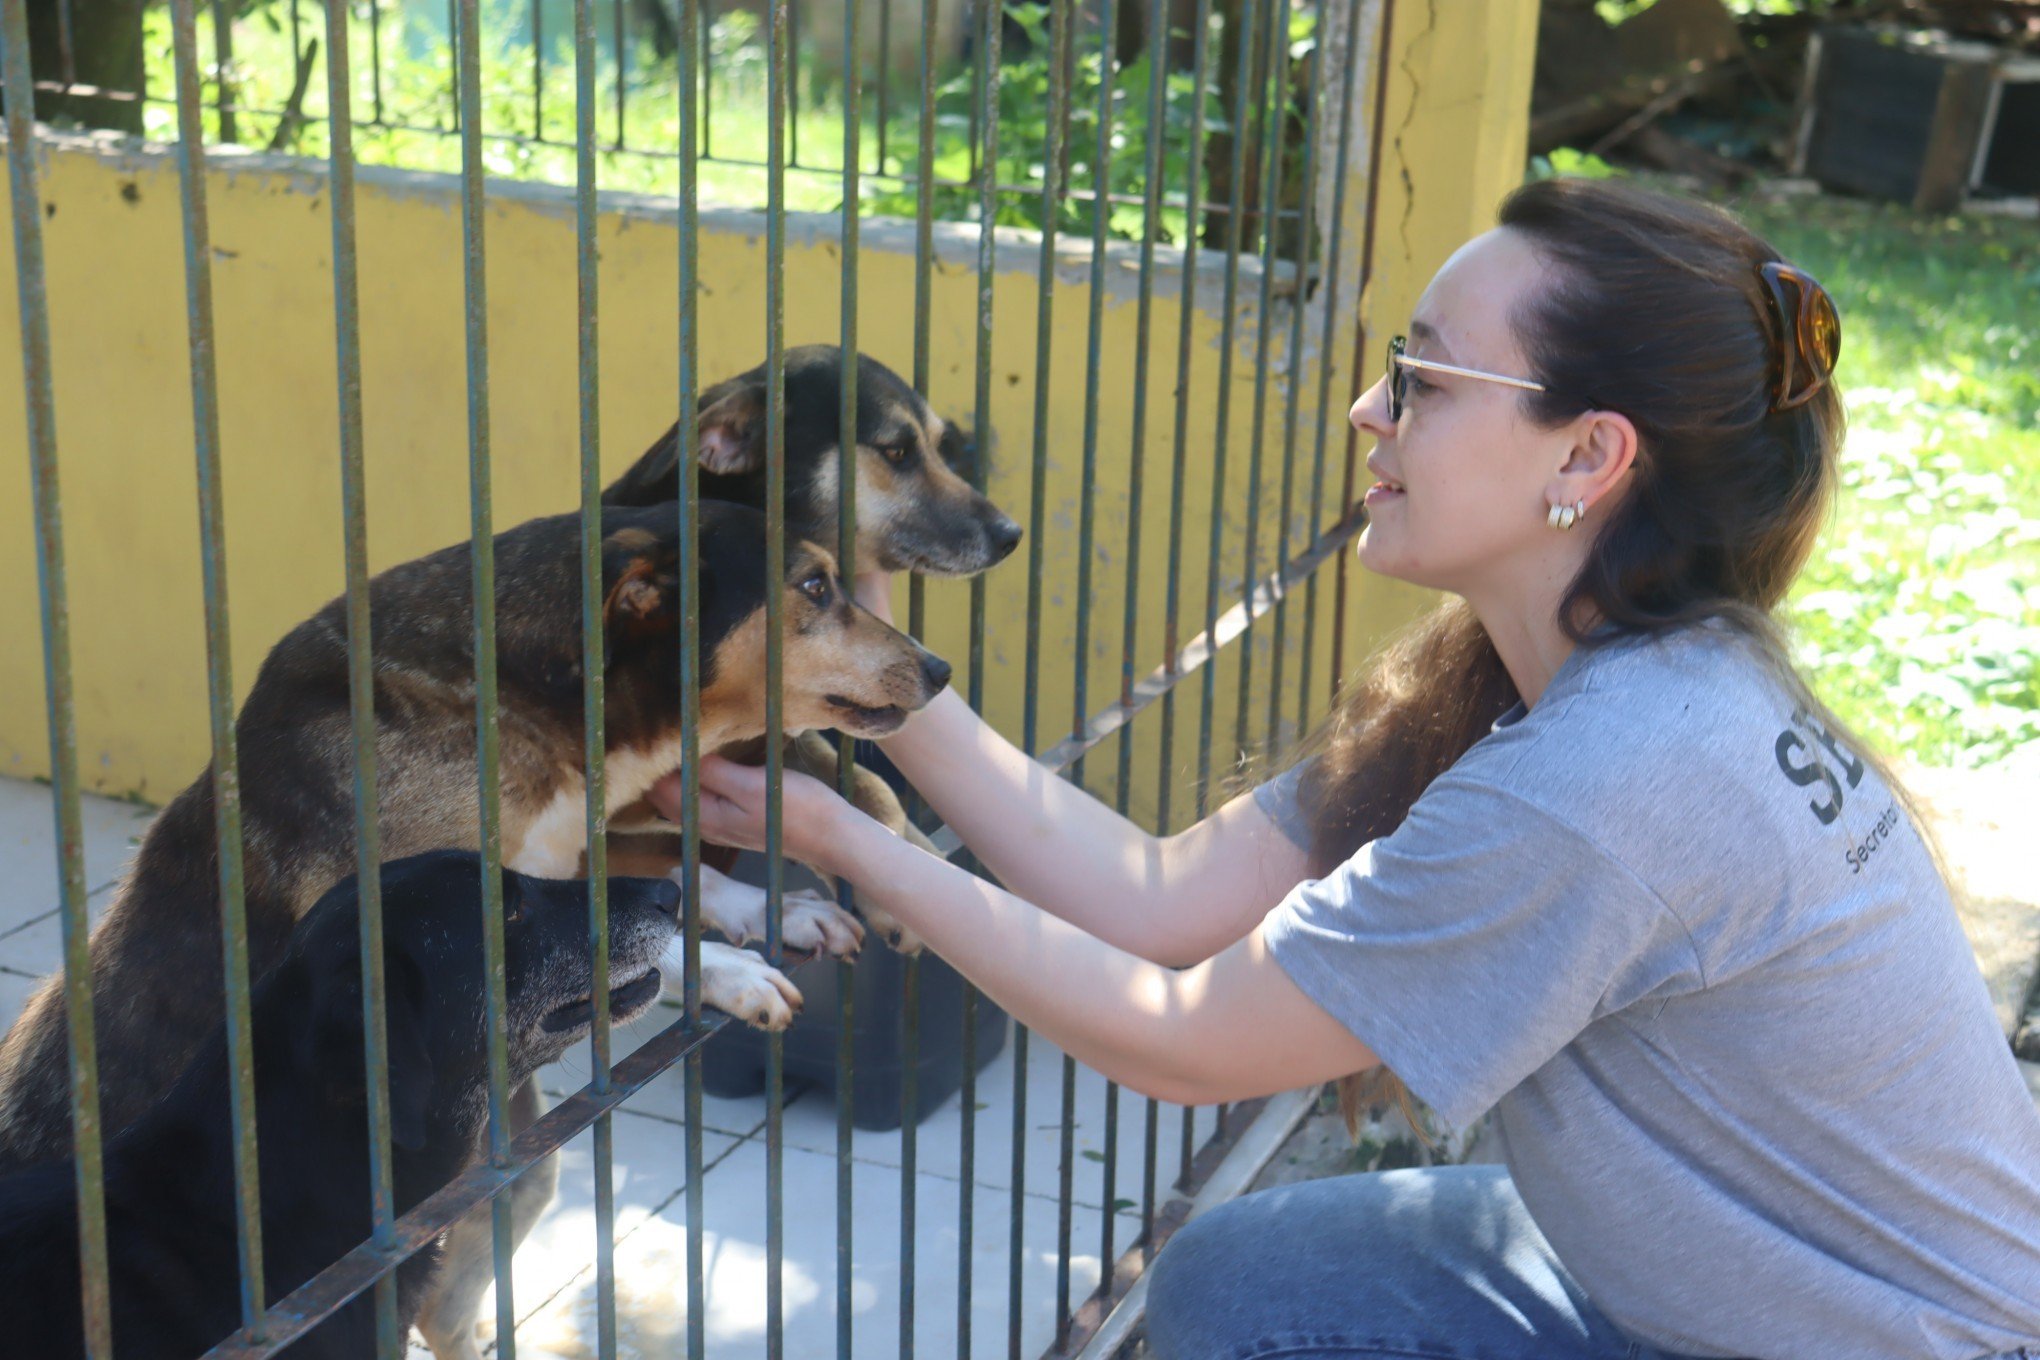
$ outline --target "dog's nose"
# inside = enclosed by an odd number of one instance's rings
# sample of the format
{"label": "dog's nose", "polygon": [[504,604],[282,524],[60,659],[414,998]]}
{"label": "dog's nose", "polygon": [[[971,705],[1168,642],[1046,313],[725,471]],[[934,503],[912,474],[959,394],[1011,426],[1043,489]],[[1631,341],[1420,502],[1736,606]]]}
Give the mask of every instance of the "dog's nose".
{"label": "dog's nose", "polygon": [[1022,540],[1024,530],[1009,517],[1001,515],[988,526],[987,533],[995,561],[1001,561],[1011,554]]}
{"label": "dog's nose", "polygon": [[950,664],[936,654],[924,652],[922,662],[922,669],[931,693],[939,693],[949,682],[952,672]]}
{"label": "dog's nose", "polygon": [[652,903],[661,913],[677,919],[681,905],[682,893],[679,885],[670,879],[661,879],[651,880],[653,886],[650,895]]}

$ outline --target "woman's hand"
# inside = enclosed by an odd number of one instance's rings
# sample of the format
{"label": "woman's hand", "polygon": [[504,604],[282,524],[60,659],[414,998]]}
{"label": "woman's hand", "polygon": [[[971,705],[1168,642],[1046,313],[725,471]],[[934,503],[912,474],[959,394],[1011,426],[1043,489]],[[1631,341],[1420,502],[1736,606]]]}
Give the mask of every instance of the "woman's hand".
{"label": "woman's hand", "polygon": [[[702,841],[727,847],[763,851],[766,847],[767,778],[765,768],[743,765],[712,754],[701,762],[698,828]],[[782,851],[787,857],[833,873],[827,850],[839,841],[838,825],[853,809],[823,782],[804,774],[788,771],[784,776],[782,798]],[[662,778],[650,791],[647,798],[662,815],[677,823],[683,819],[681,774],[677,771]]]}
{"label": "woman's hand", "polygon": [[892,573],[881,571],[857,573],[853,581],[853,593],[857,603],[890,626],[896,626],[891,607]]}

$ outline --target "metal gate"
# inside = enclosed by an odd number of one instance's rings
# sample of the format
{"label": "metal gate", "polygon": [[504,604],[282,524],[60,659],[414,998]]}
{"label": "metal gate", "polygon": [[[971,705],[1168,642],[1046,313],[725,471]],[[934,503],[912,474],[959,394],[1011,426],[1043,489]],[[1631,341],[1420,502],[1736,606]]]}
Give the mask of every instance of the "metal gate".
{"label": "metal gate", "polygon": [[[722,30],[704,0],[633,12],[614,0],[612,86],[602,100],[597,0],[572,0],[573,138],[548,137],[549,80],[539,5],[530,14],[530,132],[488,127],[482,85],[484,36],[479,0],[451,0],[451,69],[443,115],[428,129],[385,88],[382,6],[327,3],[322,9],[326,108],[323,120],[306,113],[310,25],[289,0],[291,92],[279,108],[246,102],[236,79],[229,6],[215,0],[212,110],[205,99],[196,0],[171,0],[175,100],[78,82],[73,70],[71,0],[59,0],[63,79],[32,70],[28,0],[5,0],[1,39],[59,861],[83,1279],[91,1355],[112,1354],[77,758],[34,100],[93,98],[173,109],[180,166],[234,1128],[243,1329],[210,1353],[216,1357],[269,1355],[364,1291],[374,1291],[380,1355],[401,1355],[392,1271],[470,1209],[494,1206],[499,1353],[515,1355],[507,1197],[516,1177],[591,1125],[595,1131],[599,1354],[615,1355],[611,1112],[676,1063],[687,1076],[687,1354],[705,1354],[700,1053],[728,1021],[701,1008],[697,868],[701,849],[688,816],[685,1015],[612,1067],[608,1013],[596,286],[597,158],[649,156],[678,172],[680,411],[693,410],[704,376],[697,370],[698,200],[703,171],[735,167],[762,177],[766,215],[768,553],[777,560],[785,534],[783,388],[787,174],[832,177],[840,192],[843,377],[840,550],[854,542],[855,403],[860,225],[910,209],[916,227],[913,385],[926,392],[930,361],[930,274],[938,206],[942,220],[976,222],[977,301],[974,428],[992,437],[992,300],[997,245],[1039,234],[1023,742],[1050,769],[1084,782],[1086,755],[1145,714],[1158,726],[1156,830],[1170,830],[1207,811],[1207,793],[1242,754],[1278,744],[1305,725],[1344,663],[1343,603],[1318,638],[1320,567],[1338,561],[1334,589],[1344,602],[1345,564],[1340,553],[1361,522],[1353,505],[1354,445],[1333,395],[1356,389],[1367,345],[1351,337],[1351,308],[1372,259],[1371,206],[1381,84],[1367,58],[1389,51],[1385,0],[1146,0],[1140,52],[1119,51],[1124,16],[1140,0],[1053,0],[1016,18],[982,0],[946,39],[941,6],[923,3],[909,107],[893,71],[892,0],[881,0],[875,90],[864,90],[869,19],[855,2],[837,9],[841,61],[801,89],[794,0],[767,0],[749,60],[764,62],[766,144],[762,155],[715,151],[715,118],[730,119],[730,89],[709,70]],[[370,1073],[386,1073],[355,225],[356,101],[364,96],[350,60],[368,23],[370,140],[381,131],[436,131],[458,141],[464,250],[474,613],[489,1027],[488,1159],[400,1218],[392,1211],[389,1110],[383,1080],[370,1080],[374,1235],[270,1309],[260,1212],[205,169],[208,143],[235,142],[268,126],[274,143],[324,127],[330,198],[364,1005]],[[513,1137],[506,1123],[487,262],[482,228],[487,147],[574,156],[589,875],[597,1016],[587,1087]],[[1060,236],[1089,226],[1088,349],[1077,573],[1075,718],[1067,730],[1043,724],[1035,681],[1047,665],[1042,638],[1053,289]],[[1221,1109],[1208,1129],[1187,1118],[1165,1141],[1157,1104],[1146,1102],[1144,1156],[1137,1169],[1143,1232],[1124,1244],[1106,1213],[1099,1247],[1104,1279],[1090,1300],[1072,1299],[1070,1111],[1077,1064],[1064,1058],[1056,1353],[1096,1352],[1124,1334],[1101,1326],[1205,1186],[1253,1111]],[[1128,461],[1121,646],[1116,674],[1090,675],[1095,571],[1102,323],[1115,234],[1138,251],[1133,456]],[[782,1354],[781,1043],[775,1035],[767,1080],[767,1354]],[[633,144],[629,108],[664,96],[632,73],[631,27],[666,28],[674,67],[671,146]],[[1038,81],[1046,95],[1039,161],[1020,183],[1003,180],[1001,81]],[[839,1097],[837,1351],[856,1355],[849,1101]],[[1189,370],[1199,279],[1217,271],[1222,292],[1216,413],[1205,432]],[[1150,348],[1174,345],[1173,440],[1165,481],[1149,487]],[[1001,1351],[1019,1359],[1020,1218],[1016,1210],[1007,1337],[973,1347],[968,1250],[956,1302],[959,1355]],[[975,1042],[974,994],[966,992],[960,1229],[972,1241]],[[1220,493],[1206,525],[1184,515],[1186,478],[1208,475],[1222,492],[1227,459],[1246,455],[1250,501],[1242,522]],[[903,1127],[902,1355],[913,1354],[914,1119]],[[798,143],[802,99],[841,101],[841,158],[818,169]],[[1142,497],[1169,497],[1166,580],[1141,582]],[[1183,303],[1177,335],[1152,334],[1158,249],[1179,251]],[[987,673],[985,582],[972,581],[966,664],[973,707],[982,707]],[[779,750],[772,771],[769,956],[792,967],[780,938]],[[679,506],[682,617],[696,602],[696,496],[686,477]],[[1024,1192],[1026,1030],[1015,1029],[1014,1205]],[[1228,449],[1234,364],[1253,366],[1250,448]],[[699,734],[699,655],[686,629],[679,659],[689,749]],[[768,591],[768,722],[780,714],[780,595]],[[1230,583],[1214,567],[1201,599],[1183,600],[1184,545],[1229,563]],[[943,107],[962,109],[961,174],[943,175]],[[839,1090],[853,1082],[850,987],[840,987]],[[1238,666],[1237,703],[1227,732],[1215,716],[1222,660]],[[1136,745],[1118,741],[1113,799],[1129,811]],[[1196,769],[1190,808],[1171,806],[1172,774],[1192,744]],[[1178,734],[1178,690],[1193,679],[1202,687],[1195,734]],[[1138,654],[1139,616],[1164,617],[1160,654]],[[1110,1206],[1123,1170],[1109,1130],[1102,1182]],[[1273,545],[1258,541],[1262,495],[1279,496]],[[907,972],[907,1043],[917,1043],[914,964]],[[1114,83],[1137,73],[1146,105],[1133,105]],[[1257,319],[1249,347],[1234,331],[1243,306]],[[913,582],[909,631],[921,631],[924,599]],[[911,165],[894,118],[912,115]],[[1107,1129],[1118,1120],[1118,1091],[1108,1090]],[[1367,224],[1363,240],[1346,240],[1349,219]]]}

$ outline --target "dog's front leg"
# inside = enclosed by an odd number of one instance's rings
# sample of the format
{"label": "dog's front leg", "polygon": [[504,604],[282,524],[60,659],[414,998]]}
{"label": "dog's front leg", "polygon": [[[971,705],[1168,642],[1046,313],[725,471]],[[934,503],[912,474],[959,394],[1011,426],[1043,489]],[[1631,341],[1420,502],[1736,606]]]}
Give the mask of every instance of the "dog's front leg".
{"label": "dog's front leg", "polygon": [[[414,1324],[437,1360],[482,1360],[477,1329],[481,1301],[494,1280],[493,1210],[484,1203],[456,1222],[442,1238],[440,1260]],[[558,1157],[549,1155],[532,1166],[508,1192],[512,1202],[512,1248],[513,1252],[554,1198],[559,1174]],[[533,1075],[510,1092],[504,1115],[512,1135],[525,1129],[544,1112],[544,1098]],[[485,1130],[477,1150],[477,1160],[487,1157]]]}

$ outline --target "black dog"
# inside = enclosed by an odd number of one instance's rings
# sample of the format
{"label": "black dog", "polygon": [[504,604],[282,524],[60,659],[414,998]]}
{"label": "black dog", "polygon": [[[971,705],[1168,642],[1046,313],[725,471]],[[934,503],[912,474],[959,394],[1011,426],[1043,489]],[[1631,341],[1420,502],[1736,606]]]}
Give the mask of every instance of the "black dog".
{"label": "black dog", "polygon": [[[255,987],[252,1010],[266,1281],[273,1303],[368,1237],[371,1223],[358,902],[353,878],[328,892],[294,930],[282,962]],[[222,1025],[162,1101],[107,1146],[105,1180],[114,1347],[121,1360],[191,1360],[233,1332],[240,1323],[226,1040]],[[471,852],[441,851],[389,863],[382,870],[392,1166],[397,1212],[407,1211],[474,1162],[487,1105],[480,860]],[[63,1158],[0,1178],[0,1350],[20,1360],[64,1360],[85,1355],[73,1162]],[[515,1086],[588,1033],[593,1013],[585,882],[535,879],[504,872],[509,1080]],[[611,1017],[620,1024],[640,1015],[659,995],[656,960],[676,930],[677,889],[665,880],[611,879]],[[374,1302],[364,1294],[285,1352],[296,1360],[350,1360],[374,1355]],[[408,1327],[437,1262],[427,1249],[397,1271],[400,1317]]]}

